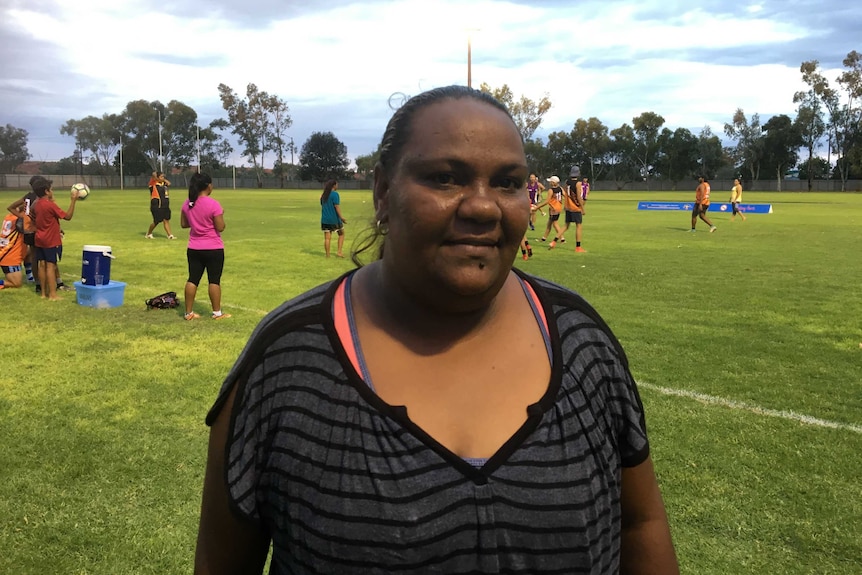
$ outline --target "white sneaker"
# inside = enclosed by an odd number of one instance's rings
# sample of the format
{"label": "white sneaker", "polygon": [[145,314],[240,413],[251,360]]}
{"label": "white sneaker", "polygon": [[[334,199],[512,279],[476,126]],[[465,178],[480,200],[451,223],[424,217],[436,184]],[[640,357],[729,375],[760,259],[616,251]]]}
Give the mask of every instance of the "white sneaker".
{"label": "white sneaker", "polygon": [[176,236],[172,235],[169,235],[168,238],[169,240],[173,240],[176,239]]}
{"label": "white sneaker", "polygon": [[154,239],[153,235],[151,234],[146,234],[145,237],[147,239]]}
{"label": "white sneaker", "polygon": [[711,232],[709,233],[715,232],[717,228],[715,227],[717,226],[711,226],[709,231]]}

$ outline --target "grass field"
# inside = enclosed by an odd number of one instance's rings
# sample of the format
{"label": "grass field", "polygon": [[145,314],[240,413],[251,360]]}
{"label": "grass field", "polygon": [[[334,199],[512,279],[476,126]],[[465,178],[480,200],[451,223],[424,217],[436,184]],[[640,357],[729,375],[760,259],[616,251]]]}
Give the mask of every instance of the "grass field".
{"label": "grass field", "polygon": [[[862,244],[862,194],[745,193],[747,202],[772,202],[775,213],[730,223],[728,214],[711,214],[719,231],[690,234],[688,212],[637,212],[638,199],[689,201],[693,193],[639,194],[593,191],[585,218],[583,255],[570,242],[551,252],[534,240],[535,258],[516,265],[579,291],[600,311],[625,346],[646,407],[653,452],[683,574],[862,574]],[[195,304],[203,319],[184,323],[180,310],[145,310],[144,300],[167,290],[183,291],[187,232],[178,228],[182,190],[174,192],[174,231],[181,239],[168,242],[160,226],[155,240],[143,239],[149,220],[147,191],[95,191],[66,224],[63,275],[69,285],[79,277],[83,244],[107,244],[113,249],[112,279],[127,282],[123,307],[103,310],[77,306],[72,292],[61,302],[39,301],[31,289],[0,291],[3,369],[0,388],[0,574],[170,574],[191,572],[208,431],[202,421],[223,379],[259,319],[278,304],[351,268],[349,260],[323,259],[316,192],[215,190],[227,221],[223,308],[234,316],[220,323],[209,320],[205,289]],[[372,215],[369,192],[341,192],[349,244]],[[21,195],[3,192],[0,203],[7,205]],[[60,207],[67,208],[67,195],[58,193]]]}

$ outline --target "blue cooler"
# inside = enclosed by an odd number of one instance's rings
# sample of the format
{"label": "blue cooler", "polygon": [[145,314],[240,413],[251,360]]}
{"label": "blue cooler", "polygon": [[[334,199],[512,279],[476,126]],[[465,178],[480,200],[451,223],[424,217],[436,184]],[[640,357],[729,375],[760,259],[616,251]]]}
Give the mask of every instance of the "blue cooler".
{"label": "blue cooler", "polygon": [[91,286],[108,285],[110,282],[110,271],[111,261],[114,257],[111,252],[111,246],[89,245],[84,245],[83,250],[81,281],[83,285]]}

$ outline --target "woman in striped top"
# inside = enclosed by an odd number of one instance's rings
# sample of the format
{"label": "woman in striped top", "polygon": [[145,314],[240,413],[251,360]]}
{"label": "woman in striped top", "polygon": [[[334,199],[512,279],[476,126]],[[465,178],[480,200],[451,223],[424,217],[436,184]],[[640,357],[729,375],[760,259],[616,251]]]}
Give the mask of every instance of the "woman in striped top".
{"label": "woman in striped top", "polygon": [[[511,268],[528,222],[527,170],[521,137],[505,107],[487,94],[454,85],[418,95],[397,110],[384,133],[373,186],[377,226],[353,256],[359,268],[287,302],[261,321],[227,378],[206,422],[212,425],[194,573],[261,573],[271,546],[271,573],[651,573],[678,573],[666,516],[651,462],[642,406],[621,346],[597,313],[576,293]],[[364,266],[359,257],[376,248],[376,260]]]}

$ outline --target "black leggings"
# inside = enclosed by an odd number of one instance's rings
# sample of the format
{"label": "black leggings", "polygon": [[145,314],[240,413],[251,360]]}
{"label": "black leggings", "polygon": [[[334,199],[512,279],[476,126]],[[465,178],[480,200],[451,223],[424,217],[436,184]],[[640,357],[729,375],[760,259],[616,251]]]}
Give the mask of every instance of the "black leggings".
{"label": "black leggings", "polygon": [[188,282],[198,286],[205,270],[207,274],[208,283],[214,285],[219,285],[224,266],[224,249],[202,250],[187,249],[188,270]]}

